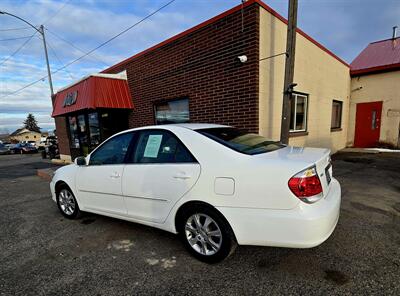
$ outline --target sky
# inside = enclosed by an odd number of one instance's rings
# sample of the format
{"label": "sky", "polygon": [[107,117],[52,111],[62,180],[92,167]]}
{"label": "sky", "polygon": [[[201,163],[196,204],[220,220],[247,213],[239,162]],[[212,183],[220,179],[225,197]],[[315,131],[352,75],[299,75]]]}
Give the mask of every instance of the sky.
{"label": "sky", "polygon": [[[0,0],[0,10],[17,15],[37,26],[44,24],[51,68],[53,72],[77,58],[132,25],[171,0],[25,0]],[[43,130],[54,130],[54,120],[50,117],[51,111],[50,91],[47,78],[17,93],[12,94],[17,90],[47,75],[42,41],[37,33],[31,38],[35,31],[19,20],[0,13],[0,134],[10,132],[20,127],[29,112],[34,114]],[[369,42],[390,38],[394,24],[400,26],[400,0],[299,0],[298,19],[298,27],[346,61],[350,63]],[[62,70],[52,75],[55,91],[88,74],[98,72],[116,63],[241,3],[241,0],[175,0],[173,3],[100,49]],[[286,18],[287,12],[288,0],[266,0],[263,1]],[[9,56],[20,49],[13,57]]]}

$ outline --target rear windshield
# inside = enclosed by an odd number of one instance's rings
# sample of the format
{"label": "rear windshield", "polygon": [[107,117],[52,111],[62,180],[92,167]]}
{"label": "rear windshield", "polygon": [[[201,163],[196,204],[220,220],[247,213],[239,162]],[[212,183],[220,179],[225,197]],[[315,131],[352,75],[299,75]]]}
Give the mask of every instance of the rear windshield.
{"label": "rear windshield", "polygon": [[270,140],[264,137],[257,134],[250,133],[234,128],[209,128],[207,129],[200,129],[196,131],[217,142],[234,150],[245,154],[252,155],[264,153],[274,151],[281,148],[286,147],[279,142]]}

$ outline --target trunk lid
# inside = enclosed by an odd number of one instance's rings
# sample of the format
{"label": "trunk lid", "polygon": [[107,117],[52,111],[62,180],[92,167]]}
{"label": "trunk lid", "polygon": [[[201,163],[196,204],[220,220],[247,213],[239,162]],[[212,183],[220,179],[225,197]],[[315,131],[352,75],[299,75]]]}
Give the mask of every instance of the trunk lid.
{"label": "trunk lid", "polygon": [[320,148],[287,146],[287,147],[266,153],[255,155],[257,158],[271,161],[282,162],[282,165],[286,165],[291,171],[292,175],[294,175],[301,171],[314,165],[315,165],[322,187],[324,197],[328,194],[332,177],[332,168],[330,158],[330,149]]}

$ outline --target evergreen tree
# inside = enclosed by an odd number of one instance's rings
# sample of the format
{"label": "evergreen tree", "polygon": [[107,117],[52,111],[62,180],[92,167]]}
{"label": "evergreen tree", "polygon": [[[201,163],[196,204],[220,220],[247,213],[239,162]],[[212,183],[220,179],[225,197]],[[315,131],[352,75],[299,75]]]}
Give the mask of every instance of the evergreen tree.
{"label": "evergreen tree", "polygon": [[33,114],[29,113],[26,119],[23,123],[25,128],[31,131],[35,131],[40,133],[40,127],[38,127],[37,122]]}

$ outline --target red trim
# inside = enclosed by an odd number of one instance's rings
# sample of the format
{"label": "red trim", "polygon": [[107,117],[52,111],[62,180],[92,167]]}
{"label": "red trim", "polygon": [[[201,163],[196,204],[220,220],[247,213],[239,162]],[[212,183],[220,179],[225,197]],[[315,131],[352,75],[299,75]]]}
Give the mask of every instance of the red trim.
{"label": "red trim", "polygon": [[359,76],[368,74],[372,73],[381,72],[388,72],[398,70],[400,69],[400,63],[396,63],[396,64],[385,65],[367,68],[365,69],[355,70],[351,70],[350,73],[351,76]]}
{"label": "red trim", "polygon": [[[255,3],[258,4],[280,20],[286,24],[287,24],[287,20],[277,12],[260,0],[249,0],[243,4],[244,5],[240,4],[214,17],[195,26],[151,47],[128,58],[102,71],[101,73],[105,73],[109,72],[118,67],[131,61],[136,58],[159,48],[180,38],[190,34],[213,23],[242,9]],[[303,36],[314,44],[321,49],[333,57],[346,66],[350,68],[349,64],[348,64],[314,39],[301,30],[302,29],[297,28],[298,33]]]}

